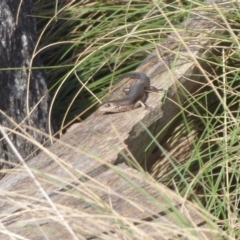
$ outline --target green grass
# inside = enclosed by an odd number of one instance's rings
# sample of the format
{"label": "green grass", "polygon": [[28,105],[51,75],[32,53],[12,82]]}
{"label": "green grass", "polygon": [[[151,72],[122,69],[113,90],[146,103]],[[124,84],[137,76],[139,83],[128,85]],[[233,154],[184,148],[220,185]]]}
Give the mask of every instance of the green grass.
{"label": "green grass", "polygon": [[[67,124],[80,118],[86,118],[92,111],[96,110],[96,106],[107,93],[114,82],[121,74],[135,69],[167,36],[171,32],[178,29],[180,22],[189,17],[191,11],[202,6],[203,1],[187,1],[182,4],[176,2],[169,4],[162,1],[130,1],[126,3],[118,3],[114,1],[90,1],[83,6],[80,1],[69,3],[69,1],[58,1],[35,1],[35,17],[37,18],[40,41],[38,47],[47,72],[50,92],[52,96],[51,117],[55,118],[60,130]],[[181,111],[177,117],[178,125],[166,141],[168,151],[159,143],[159,148],[167,153],[161,158],[171,163],[171,169],[163,175],[158,174],[160,167],[157,162],[151,172],[155,179],[163,183],[184,197],[198,204],[199,207],[212,214],[215,218],[215,223],[219,225],[232,240],[240,238],[239,227],[239,158],[240,154],[239,139],[239,58],[239,45],[240,15],[238,9],[232,9],[232,12],[217,12],[226,23],[227,36],[209,36],[219,52],[212,53],[207,60],[211,63],[211,72],[205,72],[210,80],[204,90],[188,97],[188,101],[181,107]]]}
{"label": "green grass", "polygon": [[[185,8],[174,4],[170,6],[162,3],[162,10],[165,14],[165,16],[161,14],[156,6],[146,1],[134,2],[127,4],[115,4],[111,1],[107,2],[101,1],[91,1],[87,4],[75,3],[67,7],[64,4],[58,8],[57,15],[54,19],[55,4],[42,6],[40,1],[36,8],[36,16],[38,21],[39,31],[42,34],[40,48],[44,46],[44,50],[42,55],[49,79],[49,84],[53,100],[53,104],[51,111],[57,118],[57,124],[62,127],[76,116],[82,113],[87,109],[94,104],[99,103],[101,98],[107,93],[109,85],[121,74],[135,69],[141,62],[153,49],[155,44],[159,44],[172,31],[170,26],[166,22],[165,17],[171,18],[173,23],[177,25],[185,17],[189,14],[190,5]],[[87,84],[87,89],[83,86]],[[41,6],[40,10],[37,9]]]}

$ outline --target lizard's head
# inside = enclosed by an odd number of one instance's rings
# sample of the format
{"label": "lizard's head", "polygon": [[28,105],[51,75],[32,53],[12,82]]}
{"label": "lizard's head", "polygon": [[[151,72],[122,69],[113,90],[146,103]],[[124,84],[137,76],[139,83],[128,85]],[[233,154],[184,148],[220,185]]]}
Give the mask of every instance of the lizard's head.
{"label": "lizard's head", "polygon": [[103,112],[120,112],[119,106],[117,104],[113,102],[106,102],[102,104],[101,104],[98,110],[98,111]]}

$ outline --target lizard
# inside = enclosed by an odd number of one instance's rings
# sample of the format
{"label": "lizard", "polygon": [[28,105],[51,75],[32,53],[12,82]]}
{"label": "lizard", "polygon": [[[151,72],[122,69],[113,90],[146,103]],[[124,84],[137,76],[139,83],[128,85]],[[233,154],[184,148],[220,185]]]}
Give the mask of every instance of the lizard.
{"label": "lizard", "polygon": [[123,89],[125,90],[123,91],[127,93],[127,96],[121,99],[114,100],[110,100],[103,103],[101,105],[99,108],[99,111],[102,112],[112,113],[123,112],[135,109],[141,106],[143,107],[147,107],[144,103],[147,97],[147,92],[159,92],[163,90],[164,89],[157,89],[156,87],[150,86],[150,81],[148,77],[145,73],[141,72],[130,72],[124,74],[120,77],[118,81],[127,77],[133,78],[137,78],[141,79],[139,81],[128,88]]}

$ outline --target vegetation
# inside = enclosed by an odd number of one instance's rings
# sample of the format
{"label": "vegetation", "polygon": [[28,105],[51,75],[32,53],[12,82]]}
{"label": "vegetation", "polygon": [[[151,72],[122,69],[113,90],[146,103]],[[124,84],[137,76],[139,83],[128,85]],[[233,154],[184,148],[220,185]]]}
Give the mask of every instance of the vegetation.
{"label": "vegetation", "polygon": [[57,117],[58,125],[62,127],[76,116],[85,118],[85,112],[95,105],[99,103],[101,98],[107,94],[109,88],[118,77],[121,74],[135,69],[148,54],[154,49],[154,45],[163,41],[172,30],[165,18],[170,18],[173,24],[178,25],[181,20],[189,15],[190,6],[187,8],[178,7],[177,3],[170,6],[162,3],[162,14],[154,4],[149,4],[149,1],[140,1],[125,3],[120,3],[108,1],[90,1],[84,5],[84,1],[73,2],[68,4],[68,1],[61,1],[58,5],[54,2],[43,5],[44,1],[39,1],[36,5],[36,16],[38,21],[40,40],[39,48],[42,49],[42,58],[45,64],[49,79],[49,84],[53,100],[53,104],[51,111]]}
{"label": "vegetation", "polygon": [[[192,10],[201,9],[205,6],[203,1],[192,1],[167,3],[162,1],[72,1],[48,1],[40,0],[35,2],[35,15],[37,19],[39,34],[39,52],[42,56],[49,80],[49,87],[52,97],[51,116],[57,118],[59,129],[63,130],[66,125],[86,118],[107,95],[110,88],[121,74],[133,70],[172,32],[179,29],[180,23],[190,17]],[[172,189],[184,198],[196,203],[200,208],[214,216],[216,224],[226,232],[226,239],[236,239],[240,238],[239,227],[239,158],[240,154],[239,139],[239,105],[240,101],[239,88],[240,75],[239,70],[239,45],[240,14],[236,8],[226,12],[217,7],[218,14],[224,25],[219,24],[219,28],[226,28],[226,35],[219,35],[209,36],[213,45],[208,47],[214,49],[206,60],[198,59],[205,61],[211,68],[205,73],[211,81],[206,83],[202,90],[188,97],[188,101],[182,106],[179,115],[172,121],[177,121],[177,126],[166,141],[168,148],[163,157],[173,166],[171,170],[159,175],[159,163],[155,164],[150,172],[155,179]],[[164,152],[163,147],[159,143],[159,147]],[[122,223],[118,222],[120,227],[122,227]]]}

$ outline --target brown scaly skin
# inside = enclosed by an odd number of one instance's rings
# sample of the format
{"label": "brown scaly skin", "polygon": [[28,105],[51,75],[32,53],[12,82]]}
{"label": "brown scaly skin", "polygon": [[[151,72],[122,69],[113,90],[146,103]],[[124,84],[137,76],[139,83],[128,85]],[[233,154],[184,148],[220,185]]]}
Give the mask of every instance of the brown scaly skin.
{"label": "brown scaly skin", "polygon": [[102,104],[99,108],[100,113],[101,112],[105,112],[112,113],[123,112],[135,109],[141,106],[147,106],[143,103],[146,99],[147,91],[151,91],[158,92],[162,89],[158,89],[152,86],[150,86],[150,81],[146,74],[141,72],[130,72],[125,74],[124,74],[119,78],[122,79],[127,77],[134,78],[139,78],[140,80],[129,88],[127,92],[127,96],[125,98],[114,100],[107,101]]}

